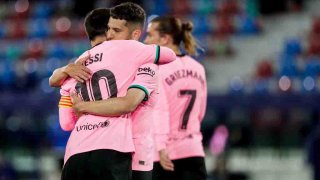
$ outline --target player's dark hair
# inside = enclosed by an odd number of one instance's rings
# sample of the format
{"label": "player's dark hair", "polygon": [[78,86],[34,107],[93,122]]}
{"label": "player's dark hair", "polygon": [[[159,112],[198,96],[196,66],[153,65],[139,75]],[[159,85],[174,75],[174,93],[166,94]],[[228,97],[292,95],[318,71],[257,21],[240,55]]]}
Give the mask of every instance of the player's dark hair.
{"label": "player's dark hair", "polygon": [[178,46],[180,46],[181,42],[183,42],[186,52],[190,55],[194,55],[196,51],[196,48],[197,44],[192,34],[193,26],[192,22],[189,21],[182,23],[180,19],[170,16],[161,16],[153,19],[151,22],[155,22],[158,23],[157,31],[159,31],[160,35],[166,34],[170,35],[173,39],[173,43]]}
{"label": "player's dark hair", "polygon": [[84,24],[87,35],[90,40],[94,40],[94,38],[98,36],[105,35],[108,28],[108,23],[110,16],[110,9],[104,8],[98,8],[100,9],[95,9],[88,13],[86,17],[85,16]]}
{"label": "player's dark hair", "polygon": [[138,24],[143,30],[145,20],[146,18],[146,14],[143,8],[137,4],[130,2],[125,2],[127,3],[122,3],[112,8],[111,11],[110,16],[114,19],[126,20],[128,25],[133,24]]}

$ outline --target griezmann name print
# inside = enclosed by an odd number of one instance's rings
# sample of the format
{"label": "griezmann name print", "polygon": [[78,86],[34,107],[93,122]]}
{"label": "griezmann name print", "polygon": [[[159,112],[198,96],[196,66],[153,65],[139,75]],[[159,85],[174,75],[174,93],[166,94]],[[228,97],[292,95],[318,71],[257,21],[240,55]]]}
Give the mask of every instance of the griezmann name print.
{"label": "griezmann name print", "polygon": [[166,83],[170,86],[176,81],[180,79],[188,78],[192,78],[198,80],[204,87],[205,82],[204,78],[199,74],[195,71],[188,69],[180,69],[171,74],[167,77],[165,79]]}

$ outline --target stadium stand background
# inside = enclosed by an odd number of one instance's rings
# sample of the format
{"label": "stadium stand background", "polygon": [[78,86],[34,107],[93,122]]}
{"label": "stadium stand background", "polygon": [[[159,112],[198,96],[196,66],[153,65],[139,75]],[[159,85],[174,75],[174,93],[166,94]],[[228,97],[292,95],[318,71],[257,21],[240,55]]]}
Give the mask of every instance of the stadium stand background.
{"label": "stadium stand background", "polygon": [[[250,179],[254,180],[289,179],[312,179],[314,173],[320,166],[320,160],[317,154],[319,134],[319,92],[320,84],[318,78],[320,71],[320,18],[316,12],[320,4],[318,0],[283,0],[279,1],[257,0],[135,0],[145,8],[149,16],[170,14],[194,22],[194,33],[201,47],[198,51],[198,59],[207,68],[209,93],[207,112],[202,128],[207,154],[206,160],[210,179]],[[58,179],[65,146],[69,133],[64,132],[59,128],[57,110],[58,90],[48,87],[48,78],[54,69],[72,61],[89,47],[82,24],[84,15],[94,7],[111,7],[121,1],[82,1],[60,0],[53,1],[19,0],[0,0],[0,159],[0,179]]]}

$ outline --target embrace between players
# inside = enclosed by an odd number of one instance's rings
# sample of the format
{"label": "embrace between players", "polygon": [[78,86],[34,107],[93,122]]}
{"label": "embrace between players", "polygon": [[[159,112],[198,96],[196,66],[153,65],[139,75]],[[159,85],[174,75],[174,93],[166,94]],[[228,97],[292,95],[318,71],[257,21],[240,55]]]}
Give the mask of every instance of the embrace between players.
{"label": "embrace between players", "polygon": [[[83,53],[76,62],[55,70],[49,81],[51,86],[60,87],[61,98],[59,104],[59,119],[62,129],[71,132],[66,148],[61,179],[84,180],[91,179],[130,180],[164,180],[168,179],[183,180],[206,180],[206,173],[200,125],[205,113],[207,97],[207,89],[205,73],[203,66],[189,56],[195,53],[196,43],[191,33],[193,25],[189,22],[183,23],[177,18],[167,16],[154,18],[148,26],[147,36],[144,42],[148,45],[138,42],[142,33],[146,16],[144,11],[139,5],[132,3],[124,3],[109,9],[95,9],[86,16],[84,24],[92,48]],[[188,55],[181,53],[182,44],[184,50]]]}

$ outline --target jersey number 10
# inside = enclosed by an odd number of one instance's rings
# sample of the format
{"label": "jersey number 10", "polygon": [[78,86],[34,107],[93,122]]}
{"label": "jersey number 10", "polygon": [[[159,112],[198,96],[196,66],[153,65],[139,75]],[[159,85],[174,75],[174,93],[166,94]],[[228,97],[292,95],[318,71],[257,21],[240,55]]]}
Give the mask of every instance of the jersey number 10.
{"label": "jersey number 10", "polygon": [[90,101],[91,98],[92,100],[93,101],[102,100],[102,96],[101,89],[99,83],[100,80],[103,80],[105,83],[108,95],[108,97],[112,98],[113,97],[117,97],[118,90],[117,87],[116,80],[114,74],[110,71],[105,69],[97,71],[93,74],[91,79],[88,83],[89,85],[87,89],[87,83],[83,83],[79,82],[76,85],[76,89],[77,93],[81,95],[84,101]]}

